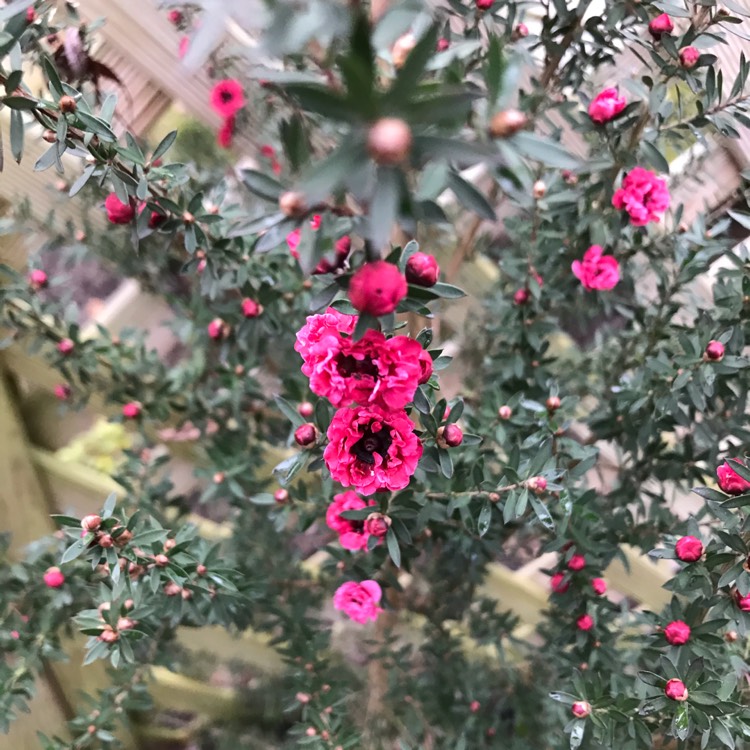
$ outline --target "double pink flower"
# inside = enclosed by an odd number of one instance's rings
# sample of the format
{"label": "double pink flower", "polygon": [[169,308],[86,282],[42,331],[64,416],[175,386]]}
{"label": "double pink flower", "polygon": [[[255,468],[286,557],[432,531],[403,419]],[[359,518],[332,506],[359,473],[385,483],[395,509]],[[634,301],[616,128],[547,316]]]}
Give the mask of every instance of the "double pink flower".
{"label": "double pink flower", "polygon": [[598,290],[610,290],[616,286],[620,279],[619,265],[614,256],[603,255],[603,247],[594,244],[585,253],[582,260],[577,260],[572,263],[573,274],[580,280],[582,285],[587,291]]}

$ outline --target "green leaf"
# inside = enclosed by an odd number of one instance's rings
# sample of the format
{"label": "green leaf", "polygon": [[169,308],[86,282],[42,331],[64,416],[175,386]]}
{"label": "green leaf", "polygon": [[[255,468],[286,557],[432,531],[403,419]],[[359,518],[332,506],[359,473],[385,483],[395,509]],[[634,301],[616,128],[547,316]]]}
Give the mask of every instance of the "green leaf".
{"label": "green leaf", "polygon": [[240,172],[240,178],[244,185],[253,193],[267,200],[277,203],[284,189],[283,185],[266,174],[253,169],[242,169]]}
{"label": "green leaf", "polygon": [[274,475],[282,486],[287,486],[301,469],[306,465],[310,453],[306,451],[301,451],[289,457],[277,465],[273,470]]}
{"label": "green leaf", "polygon": [[350,122],[357,120],[360,116],[350,105],[349,100],[325,86],[313,84],[291,83],[283,87],[286,93],[297,100],[302,108],[326,118],[339,121]]}
{"label": "green leaf", "polygon": [[694,493],[699,495],[705,499],[717,502],[722,502],[727,499],[727,496],[723,493],[708,487],[696,487],[691,490]]}
{"label": "green leaf", "polygon": [[388,553],[397,569],[401,567],[401,553],[397,537],[393,529],[391,527],[386,534],[386,542]]}
{"label": "green leaf", "polygon": [[361,313],[358,317],[352,336],[353,341],[359,341],[369,329],[379,330],[379,323],[376,317],[363,313]]}
{"label": "green leaf", "polygon": [[95,535],[90,532],[78,539],[65,550],[61,559],[61,564],[64,564],[73,560],[80,556],[88,547]]}
{"label": "green leaf", "polygon": [[423,74],[426,66],[434,53],[438,37],[438,28],[434,24],[422,37],[411,51],[402,67],[398,71],[396,79],[387,93],[384,100],[384,105],[386,109],[390,106],[408,102],[413,95],[419,80]]}
{"label": "green leaf", "polygon": [[355,173],[365,167],[368,158],[366,154],[363,142],[352,139],[345,142],[325,159],[313,165],[300,181],[299,188],[312,203],[325,199],[338,187],[343,184]]}
{"label": "green leaf", "polygon": [[168,133],[160,142],[154,150],[151,159],[152,162],[158,159],[168,151],[174,143],[177,137],[177,131],[175,130]]}
{"label": "green leaf", "polygon": [[143,546],[152,544],[156,542],[163,542],[168,537],[168,531],[164,529],[150,529],[141,532],[133,536],[131,543],[133,547]]}
{"label": "green leaf", "polygon": [[580,160],[568,153],[566,149],[557,143],[529,132],[519,132],[508,141],[522,154],[548,166],[564,169],[575,169],[581,166]]}
{"label": "green leaf", "polygon": [[647,141],[642,141],[641,148],[645,158],[657,171],[669,174],[670,170],[670,166],[668,161],[656,147],[655,145]]}
{"label": "green leaf", "polygon": [[719,719],[713,719],[711,725],[711,729],[714,737],[727,747],[734,750],[735,746],[735,739],[725,724]]}
{"label": "green leaf", "polygon": [[727,460],[731,467],[740,477],[746,481],[750,482],[750,469],[743,463],[735,458],[729,458]]}
{"label": "green leaf", "polygon": [[1,101],[10,109],[18,111],[30,111],[35,110],[40,106],[40,102],[35,99],[22,96],[6,96]]}
{"label": "green leaf", "polygon": [[571,705],[579,700],[579,698],[575,696],[568,693],[556,691],[549,693],[549,697],[553,700],[560,702],[566,705]]}
{"label": "green leaf", "polygon": [[577,750],[582,744],[585,732],[585,723],[582,721],[578,721],[573,724],[570,735],[570,746],[571,750]]}
{"label": "green leaf", "polygon": [[81,524],[80,519],[70,516],[58,514],[54,514],[50,516],[58,525],[62,526],[80,528]]}
{"label": "green leaf", "polygon": [[401,179],[400,170],[394,167],[386,167],[382,166],[377,169],[376,178],[376,185],[370,206],[368,235],[377,249],[384,246],[390,237],[393,226],[397,219],[399,206],[401,198]]}
{"label": "green leaf", "polygon": [[492,506],[489,500],[485,499],[479,514],[477,522],[477,531],[479,536],[482,537],[486,534],[490,527],[492,514]]}
{"label": "green leaf", "polygon": [[401,107],[410,122],[419,123],[462,122],[466,119],[471,109],[473,101],[478,98],[479,94],[463,89],[458,89],[419,96],[419,92]]}
{"label": "green leaf", "polygon": [[84,129],[95,134],[102,140],[106,142],[117,142],[116,136],[107,123],[100,119],[80,110],[80,107],[76,114],[76,118],[82,125]]}
{"label": "green leaf", "polygon": [[25,133],[23,117],[20,111],[15,110],[10,112],[10,133],[11,151],[16,162],[20,164],[23,154]]}
{"label": "green leaf", "polygon": [[494,109],[496,103],[500,92],[502,79],[506,66],[499,35],[490,35],[489,47],[487,54],[487,65],[485,71],[485,80],[487,88],[487,105],[490,110]]}
{"label": "green leaf", "polygon": [[439,282],[428,289],[439,297],[447,299],[458,299],[466,296],[465,292],[458,287],[443,282]]}
{"label": "green leaf", "polygon": [[638,678],[647,685],[663,688],[666,683],[665,678],[655,673],[647,671],[638,671]]}
{"label": "green leaf", "polygon": [[552,531],[555,529],[555,523],[546,506],[535,494],[531,493],[529,499],[531,506],[539,520],[546,529]]}
{"label": "green leaf", "polygon": [[496,215],[494,209],[485,196],[473,185],[454,172],[448,174],[448,186],[454,193],[460,203],[483,218],[492,221],[496,221]]}
{"label": "green leaf", "polygon": [[444,477],[451,478],[454,470],[452,458],[448,450],[440,449],[438,451],[439,462],[441,471]]}
{"label": "green leaf", "polygon": [[278,396],[274,396],[274,400],[278,408],[291,422],[295,428],[303,425],[305,421],[294,406],[282,397]]}
{"label": "green leaf", "polygon": [[115,509],[117,500],[117,494],[113,491],[107,498],[104,504],[102,514],[102,518],[107,519],[105,518],[110,518]]}
{"label": "green leaf", "polygon": [[[58,143],[53,143],[39,158],[34,165],[34,171],[44,171],[55,165],[59,165],[60,163],[58,148]],[[61,164],[60,166],[60,172],[61,170]]]}
{"label": "green leaf", "polygon": [[259,493],[254,495],[253,495],[248,498],[251,503],[258,505],[273,505],[277,502],[274,497],[271,493]]}

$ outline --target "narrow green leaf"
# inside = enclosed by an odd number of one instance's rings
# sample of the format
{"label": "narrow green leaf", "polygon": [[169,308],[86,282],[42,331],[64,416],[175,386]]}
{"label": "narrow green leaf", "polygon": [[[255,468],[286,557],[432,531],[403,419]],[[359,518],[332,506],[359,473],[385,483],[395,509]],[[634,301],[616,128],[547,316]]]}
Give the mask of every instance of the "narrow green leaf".
{"label": "narrow green leaf", "polygon": [[174,143],[177,137],[178,132],[175,130],[168,133],[155,148],[151,157],[152,162],[158,159],[168,151]]}
{"label": "narrow green leaf", "polygon": [[274,202],[278,202],[279,197],[284,190],[283,185],[266,174],[252,169],[242,169],[240,172],[240,178],[244,185],[253,193],[267,200]]}
{"label": "narrow green leaf", "polygon": [[305,421],[294,406],[285,399],[279,396],[274,396],[274,400],[278,408],[291,422],[295,428],[300,426],[305,423]]}
{"label": "narrow green leaf", "polygon": [[84,536],[78,539],[65,550],[61,559],[61,564],[64,564],[73,560],[80,556],[87,548],[89,544],[93,539],[95,535],[89,532]]}
{"label": "narrow green leaf", "polygon": [[393,529],[391,527],[386,534],[386,543],[389,554],[394,564],[397,568],[401,568],[401,553],[398,540]]}
{"label": "narrow green leaf", "polygon": [[581,166],[580,161],[559,144],[535,134],[527,132],[519,132],[508,142],[524,155],[548,166],[564,169],[575,169]]}
{"label": "narrow green leaf", "polygon": [[483,218],[492,221],[496,221],[496,215],[494,209],[487,199],[478,189],[455,172],[451,172],[448,176],[448,186],[454,193],[460,203]]}

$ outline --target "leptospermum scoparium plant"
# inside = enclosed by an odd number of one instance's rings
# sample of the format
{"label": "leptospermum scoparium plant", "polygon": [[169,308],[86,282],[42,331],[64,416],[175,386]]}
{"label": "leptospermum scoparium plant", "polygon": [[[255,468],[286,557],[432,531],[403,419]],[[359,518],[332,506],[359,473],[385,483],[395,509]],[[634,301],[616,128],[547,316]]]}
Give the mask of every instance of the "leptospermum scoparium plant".
{"label": "leptospermum scoparium plant", "polygon": [[[92,41],[69,8],[17,0],[1,10],[6,157],[21,162],[30,141],[50,144],[32,168],[60,172],[67,195],[50,219],[47,206],[20,204],[6,231],[32,231],[43,246],[26,273],[4,268],[0,309],[9,347],[29,347],[60,373],[54,393],[67,411],[103,399],[134,438],[113,476],[125,491],[84,516],[56,515],[59,531],[0,568],[0,723],[5,729],[26,706],[45,663],[65,657],[63,636],[72,629],[88,637],[86,661],[108,660],[111,680],[70,724],[71,737],[40,738],[43,749],[119,747],[121,727],[149,709],[148,672],[155,665],[196,672],[192,657],[175,645],[178,630],[210,625],[269,634],[286,667],[282,681],[262,678],[233,724],[201,728],[204,747],[417,748],[740,748],[750,739],[746,660],[750,605],[745,341],[750,293],[746,250],[731,248],[750,225],[741,181],[731,215],[689,213],[679,184],[712,168],[690,160],[680,173],[675,156],[742,135],[749,124],[748,62],[738,56],[731,80],[716,51],[747,37],[746,2],[453,2],[438,8],[417,2],[268,4],[265,14],[248,13],[241,3],[168,5],[176,53],[188,67],[209,63],[214,85],[205,102],[221,119],[213,162],[171,133],[158,142],[117,129],[120,100],[102,92],[88,44]],[[165,297],[178,353],[168,361],[145,344],[145,331],[82,336],[83,310],[71,302],[66,267],[85,256]],[[672,561],[663,607],[630,599],[604,573],[628,548]],[[521,623],[523,587],[512,598],[486,582],[499,563],[516,570],[541,558],[550,598],[536,621]],[[261,44],[244,56],[212,37],[224,12]],[[188,444],[198,492],[179,492],[170,479],[171,458]],[[219,518],[228,534],[218,542],[187,519],[189,513]],[[275,701],[285,707],[271,723],[251,707]],[[26,82],[32,68],[43,76],[44,90]],[[709,279],[711,294],[700,296],[698,282]]]}

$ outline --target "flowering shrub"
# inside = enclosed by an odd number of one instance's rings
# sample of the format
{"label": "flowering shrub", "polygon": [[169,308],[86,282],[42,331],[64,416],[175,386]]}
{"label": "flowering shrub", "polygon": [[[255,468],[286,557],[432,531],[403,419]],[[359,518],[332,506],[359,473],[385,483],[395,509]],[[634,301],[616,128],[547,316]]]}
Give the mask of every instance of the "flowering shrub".
{"label": "flowering shrub", "polygon": [[[744,354],[750,292],[746,250],[731,251],[739,229],[750,229],[742,184],[733,210],[702,215],[685,203],[684,179],[709,172],[721,137],[738,139],[749,123],[748,62],[738,57],[731,77],[719,50],[750,14],[743,2],[603,3],[454,2],[438,8],[412,4],[279,3],[247,16],[238,3],[175,5],[163,11],[181,35],[185,64],[207,63],[214,79],[205,106],[221,119],[215,136],[230,158],[245,157],[236,168],[179,161],[180,133],[158,140],[117,130],[118,98],[101,94],[91,52],[79,21],[46,3],[16,0],[0,11],[8,153],[25,168],[24,143],[48,143],[33,169],[61,171],[77,218],[64,227],[41,206],[21,204],[6,229],[34,231],[45,247],[26,270],[3,268],[0,315],[14,351],[26,347],[56,370],[54,392],[64,413],[102,399],[132,439],[110,472],[122,489],[83,516],[55,514],[58,531],[0,567],[1,728],[23,711],[47,662],[63,659],[70,629],[87,638],[85,661],[107,660],[113,682],[71,721],[71,739],[41,737],[44,750],[120,746],[122,724],[144,719],[151,667],[196,668],[177,644],[179,633],[208,626],[267,635],[286,666],[282,681],[252,677],[286,710],[265,733],[247,703],[233,725],[210,727],[214,747],[267,747],[355,748],[740,748],[750,741],[745,638],[750,624],[749,469],[745,459],[748,360]],[[167,358],[145,343],[145,331],[87,334],[66,273],[48,268],[52,252],[69,261],[92,256],[168,301],[176,353]],[[498,565],[533,568],[549,595],[541,609],[492,583]],[[663,591],[646,576],[629,592],[617,588],[613,565],[649,554],[669,570]],[[261,45],[241,55],[212,36],[227,12]],[[699,141],[709,149],[708,162],[679,172],[670,156]],[[189,493],[173,482],[173,459],[188,452],[197,481]],[[220,519],[224,533],[211,539],[199,516]],[[46,88],[27,82],[33,68]]]}

